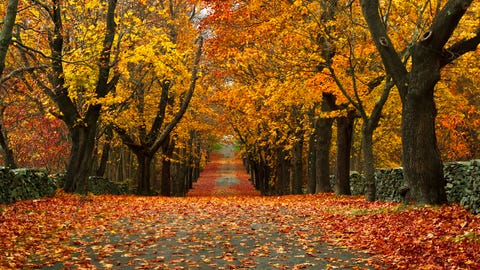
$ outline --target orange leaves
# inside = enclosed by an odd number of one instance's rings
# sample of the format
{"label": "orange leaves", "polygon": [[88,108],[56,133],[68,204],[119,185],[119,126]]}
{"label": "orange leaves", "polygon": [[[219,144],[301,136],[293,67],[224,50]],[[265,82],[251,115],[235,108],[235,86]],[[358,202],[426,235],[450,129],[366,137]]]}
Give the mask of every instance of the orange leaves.
{"label": "orange leaves", "polygon": [[480,219],[458,205],[438,207],[416,207],[384,202],[369,203],[359,196],[337,196],[326,194],[272,197],[250,196],[208,196],[209,192],[225,190],[231,178],[215,181],[223,177],[238,177],[239,182],[249,182],[238,159],[216,155],[206,169],[190,196],[182,198],[161,197],[107,196],[80,196],[58,192],[54,198],[19,202],[0,206],[0,267],[9,269],[24,268],[37,268],[45,266],[99,268],[171,268],[276,269],[304,269],[346,268],[363,269],[368,265],[384,269],[478,269],[480,260]]}
{"label": "orange leaves", "polygon": [[[341,237],[340,242],[356,248],[368,249],[374,253],[379,253],[382,261],[392,264],[396,268],[415,268],[430,267],[451,268],[455,266],[465,267],[462,261],[466,256],[471,260],[478,256],[474,253],[480,248],[480,242],[476,241],[457,243],[453,242],[451,238],[464,231],[473,230],[477,235],[480,231],[478,220],[459,205],[442,207],[441,209],[429,208],[414,208],[398,211],[393,208],[388,212],[381,214],[353,216],[348,216],[336,224],[333,230],[338,232]],[[346,230],[349,234],[345,235]]]}
{"label": "orange leaves", "polygon": [[[359,197],[338,197],[328,194],[276,197],[188,197],[184,198],[109,196],[95,196],[79,206],[82,197],[59,193],[55,198],[22,202],[2,207],[0,230],[2,234],[0,265],[7,268],[36,267],[61,263],[65,266],[91,266],[102,267],[142,266],[177,267],[184,266],[241,268],[273,266],[277,268],[298,266],[321,267],[327,264],[338,267],[345,265],[362,265],[355,261],[364,256],[351,254],[323,244],[324,239],[335,244],[369,252],[372,256],[368,261],[376,266],[395,268],[453,268],[474,269],[479,266],[480,230],[480,220],[457,205],[434,208],[428,207],[422,208],[404,207],[389,203],[368,203]],[[59,226],[70,219],[72,226],[64,229]]]}

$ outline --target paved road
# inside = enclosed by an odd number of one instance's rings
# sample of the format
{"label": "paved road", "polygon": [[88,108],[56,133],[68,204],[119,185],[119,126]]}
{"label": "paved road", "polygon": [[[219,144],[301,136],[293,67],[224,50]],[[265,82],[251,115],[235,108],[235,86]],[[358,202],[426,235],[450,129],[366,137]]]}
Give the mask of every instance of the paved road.
{"label": "paved road", "polygon": [[[81,246],[81,252],[77,252],[71,261],[56,264],[44,269],[62,269],[66,266],[77,266],[86,265],[91,268],[134,269],[368,269],[360,259],[365,255],[350,252],[326,244],[321,229],[309,213],[302,212],[301,204],[293,205],[284,204],[281,197],[239,196],[202,196],[160,199],[158,205],[143,207],[141,216],[133,210],[131,215],[120,218],[106,230],[95,229],[73,241],[73,245]],[[220,150],[219,173],[214,182],[221,188],[241,184],[242,180],[235,177],[235,165],[232,145]],[[203,177],[196,187],[201,188],[202,183],[213,180]]]}

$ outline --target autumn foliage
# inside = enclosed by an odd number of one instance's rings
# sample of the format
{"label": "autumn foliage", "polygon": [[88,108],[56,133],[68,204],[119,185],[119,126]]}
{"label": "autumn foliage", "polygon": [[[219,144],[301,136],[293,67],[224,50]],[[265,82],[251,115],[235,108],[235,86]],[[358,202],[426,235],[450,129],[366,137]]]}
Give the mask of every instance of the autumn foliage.
{"label": "autumn foliage", "polygon": [[[74,195],[59,190],[54,197],[0,205],[0,269],[39,268],[46,266],[90,268],[145,267],[170,268],[321,268],[362,267],[418,269],[480,269],[480,219],[457,204],[424,207],[383,202],[366,202],[360,197],[335,196],[331,193],[288,196],[260,196],[304,193],[306,185],[311,193],[330,191],[330,168],[339,168],[328,155],[343,152],[351,168],[365,173],[360,137],[367,119],[374,117],[379,121],[371,124],[372,168],[400,166],[402,128],[412,122],[401,116],[404,108],[423,109],[427,106],[405,106],[405,98],[415,97],[413,83],[430,82],[427,118],[434,157],[416,161],[435,160],[435,171],[411,161],[410,166],[426,177],[405,177],[412,184],[427,182],[421,179],[433,179],[434,184],[421,191],[442,190],[440,162],[480,158],[479,70],[479,2],[470,0],[430,1],[331,1],[143,0],[139,1],[37,0],[19,2],[11,41],[1,40],[0,105],[0,140],[3,165],[45,168],[49,173],[67,169],[65,191],[87,193],[89,176],[96,174],[127,183],[141,195],[163,194],[155,197]],[[445,22],[453,31],[437,51],[425,49],[433,36],[430,28],[435,21]],[[233,133],[241,145],[239,154],[209,153],[215,143]],[[366,26],[370,10],[387,34],[374,39]],[[385,98],[382,112],[373,113],[392,76],[397,89]],[[382,62],[382,53],[394,48],[397,66]],[[449,19],[437,19],[438,14],[452,15],[444,6],[454,5],[458,26]],[[350,129],[342,134],[338,119],[349,119]],[[335,143],[334,139],[353,132],[353,141]],[[446,65],[426,73],[426,67],[437,62]],[[380,7],[362,12],[362,7],[380,2]],[[433,38],[448,33],[438,26]],[[6,14],[6,4],[0,5],[0,15]],[[421,144],[412,150],[427,149],[427,143]],[[320,186],[320,169],[326,185]],[[420,113],[408,113],[415,121]],[[445,202],[427,198],[423,202]]]}

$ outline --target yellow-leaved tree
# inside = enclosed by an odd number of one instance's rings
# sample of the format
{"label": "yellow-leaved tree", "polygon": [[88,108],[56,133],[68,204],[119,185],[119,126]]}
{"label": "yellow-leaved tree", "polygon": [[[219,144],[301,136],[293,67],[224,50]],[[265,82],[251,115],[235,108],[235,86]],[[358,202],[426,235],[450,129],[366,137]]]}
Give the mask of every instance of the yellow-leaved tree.
{"label": "yellow-leaved tree", "polygon": [[114,40],[118,40],[116,17],[117,0],[112,0],[104,2],[72,0],[68,1],[36,1],[22,10],[20,24],[22,25],[15,39],[15,45],[18,49],[19,59],[26,66],[42,66],[41,69],[29,70],[28,79],[35,81],[35,87],[39,88],[52,100],[55,105],[50,112],[64,122],[68,129],[71,143],[70,155],[67,165],[64,189],[68,192],[86,193],[88,189],[88,178],[91,174],[93,165],[98,122],[102,106],[96,99],[104,97],[114,89],[119,78],[119,74],[112,71],[117,61],[112,61],[112,54],[118,47]]}
{"label": "yellow-leaved tree", "polygon": [[177,1],[147,1],[143,3],[126,5],[121,14],[122,25],[118,27],[122,40],[118,55],[119,61],[117,70],[121,76],[116,90],[105,96],[99,103],[104,104],[105,115],[102,120],[112,127],[124,144],[135,154],[137,161],[136,185],[138,194],[147,195],[153,194],[152,183],[152,162],[157,152],[161,149],[164,157],[161,191],[162,195],[171,195],[172,186],[168,169],[173,153],[173,139],[172,132],[186,112],[196,88],[196,81],[200,75],[199,66],[202,49],[203,39],[198,28],[198,7],[191,1],[179,0]]}

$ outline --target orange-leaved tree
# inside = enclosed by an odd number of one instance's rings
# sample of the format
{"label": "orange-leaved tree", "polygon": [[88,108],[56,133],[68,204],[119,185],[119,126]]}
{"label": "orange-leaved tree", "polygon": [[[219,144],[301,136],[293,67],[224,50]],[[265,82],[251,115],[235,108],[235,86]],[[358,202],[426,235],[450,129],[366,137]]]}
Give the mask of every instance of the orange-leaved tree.
{"label": "orange-leaved tree", "polygon": [[[328,89],[328,84],[320,83],[319,78],[314,76],[317,64],[323,60],[314,38],[304,31],[308,27],[309,21],[294,21],[294,17],[301,18],[307,12],[289,2],[246,1],[242,2],[210,1],[214,14],[207,19],[213,37],[206,42],[207,57],[213,62],[211,74],[217,78],[217,94],[227,115],[226,119],[233,128],[244,145],[254,180],[263,193],[302,193],[305,158],[304,144],[311,135],[312,113],[318,113],[322,97],[320,89]],[[288,171],[293,171],[290,179]]]}
{"label": "orange-leaved tree", "polygon": [[[335,48],[335,56],[328,61],[324,63],[324,67],[335,82],[339,93],[337,94],[339,102],[347,102],[354,108],[355,112],[362,120],[361,137],[361,150],[366,181],[366,200],[375,201],[375,170],[373,140],[373,133],[379,123],[383,108],[393,85],[389,80],[385,80],[385,75],[375,48],[372,44],[366,41],[367,31],[363,25],[359,9],[350,2],[347,6],[337,9],[335,13],[335,30],[324,38]],[[347,181],[344,188],[339,188],[349,191],[349,185]],[[336,179],[337,185],[341,183],[342,179]],[[338,141],[337,148],[341,146],[342,141]],[[345,118],[340,122],[345,122],[349,118]],[[337,125],[340,130],[342,125]],[[381,85],[382,90],[378,89]],[[346,151],[350,151],[349,147]],[[345,177],[349,177],[348,173]]]}
{"label": "orange-leaved tree", "polygon": [[[475,51],[480,41],[480,28],[478,24],[478,1],[472,4],[473,0],[426,1],[422,4],[415,1],[396,1],[360,0],[361,7],[374,42],[382,58],[386,71],[392,78],[400,94],[402,102],[402,124],[403,160],[405,187],[403,191],[407,199],[419,202],[437,204],[446,202],[445,183],[442,163],[435,132],[435,122],[437,111],[434,100],[435,88],[441,77],[441,70],[446,66],[470,51]],[[405,14],[400,12],[414,6],[416,12]],[[412,20],[403,20],[413,16]],[[455,32],[456,28],[461,31]]]}

